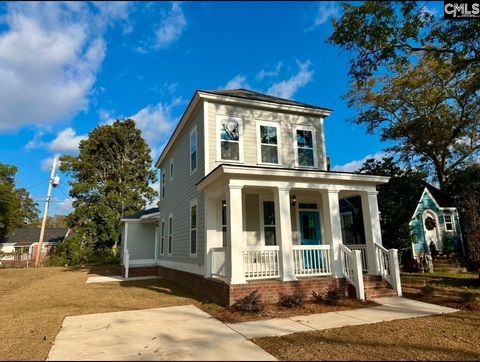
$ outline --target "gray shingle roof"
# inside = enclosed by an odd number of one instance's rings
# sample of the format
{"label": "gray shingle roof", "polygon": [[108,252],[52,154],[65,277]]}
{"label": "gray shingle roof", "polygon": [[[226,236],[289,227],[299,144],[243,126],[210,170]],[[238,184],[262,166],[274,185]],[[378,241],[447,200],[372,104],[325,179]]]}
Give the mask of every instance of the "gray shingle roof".
{"label": "gray shingle roof", "polygon": [[143,216],[159,212],[159,208],[157,207],[153,208],[147,209],[136,213],[128,215],[123,218],[127,219],[138,219],[142,217]]}
{"label": "gray shingle roof", "polygon": [[[0,242],[7,243],[14,243],[19,246],[28,246],[35,242],[39,241],[40,232],[40,228],[29,228],[21,229],[19,228],[14,230],[14,231],[10,236]],[[44,238],[44,242],[62,242],[67,232],[68,228],[46,228]],[[71,236],[72,232],[68,235]]]}
{"label": "gray shingle roof", "polygon": [[255,100],[273,103],[289,105],[297,106],[327,111],[331,112],[333,110],[326,108],[312,105],[278,97],[276,97],[241,88],[242,89],[222,90],[201,90],[201,92],[213,94],[233,97],[247,99]]}

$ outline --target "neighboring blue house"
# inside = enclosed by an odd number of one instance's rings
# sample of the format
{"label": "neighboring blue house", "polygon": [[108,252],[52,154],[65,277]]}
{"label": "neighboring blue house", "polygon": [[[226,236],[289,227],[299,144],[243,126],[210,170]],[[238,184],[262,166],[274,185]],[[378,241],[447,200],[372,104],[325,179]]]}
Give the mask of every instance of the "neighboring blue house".
{"label": "neighboring blue house", "polygon": [[413,228],[414,236],[417,241],[412,244],[413,256],[414,258],[422,253],[429,252],[429,246],[432,241],[435,246],[437,251],[441,254],[445,254],[454,251],[458,251],[464,254],[464,250],[459,219],[457,210],[439,190],[426,182],[425,186],[421,195],[417,206],[413,214],[410,224]]}

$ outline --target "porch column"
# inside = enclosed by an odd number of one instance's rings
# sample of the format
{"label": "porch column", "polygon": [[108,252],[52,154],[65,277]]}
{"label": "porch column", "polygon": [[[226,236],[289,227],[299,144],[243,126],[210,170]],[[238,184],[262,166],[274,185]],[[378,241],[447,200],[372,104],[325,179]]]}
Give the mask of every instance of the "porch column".
{"label": "porch column", "polygon": [[217,238],[217,206],[218,200],[208,195],[204,191],[205,225],[205,248],[204,246],[205,253],[204,257],[205,265],[205,277],[210,278],[212,275],[212,267],[211,248],[216,247],[221,247],[222,245],[218,243]]}
{"label": "porch column", "polygon": [[292,281],[297,280],[294,271],[294,265],[292,245],[293,244],[291,219],[290,204],[290,188],[283,188],[277,187],[274,191],[275,217],[276,231],[277,243],[278,241],[280,252],[280,265],[281,281]]}
{"label": "porch column", "polygon": [[365,233],[366,247],[368,266],[368,275],[378,275],[378,270],[375,247],[375,243],[382,245],[380,221],[377,198],[378,191],[360,192],[362,206],[362,210]]}
{"label": "porch column", "polygon": [[227,188],[226,198],[227,206],[227,243],[225,259],[226,259],[227,281],[228,284],[241,284],[246,283],[244,271],[244,258],[243,253],[245,246],[243,235],[243,219],[242,214],[243,210],[242,199],[242,186],[232,185],[228,185]]}
{"label": "porch column", "polygon": [[323,211],[325,222],[326,237],[331,246],[331,253],[332,273],[336,278],[343,278],[343,272],[342,261],[340,253],[340,244],[342,244],[341,222],[340,215],[338,191],[334,190],[326,190],[322,192],[322,199]]}

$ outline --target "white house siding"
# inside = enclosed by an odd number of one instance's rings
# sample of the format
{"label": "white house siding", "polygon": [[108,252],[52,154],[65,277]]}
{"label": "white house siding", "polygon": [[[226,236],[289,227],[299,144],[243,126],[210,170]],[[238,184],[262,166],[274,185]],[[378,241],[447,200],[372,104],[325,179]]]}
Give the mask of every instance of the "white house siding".
{"label": "white house siding", "polygon": [[155,238],[155,223],[147,223],[129,222],[127,228],[127,248],[129,252],[131,261],[138,260],[151,260],[154,258]]}
{"label": "white house siding", "polygon": [[[198,192],[196,185],[205,175],[204,170],[204,145],[203,106],[199,106],[180,133],[173,146],[165,156],[159,166],[161,176],[164,172],[166,176],[165,187],[165,199],[160,198],[159,205],[160,219],[165,221],[164,255],[158,254],[158,264],[168,266],[172,262],[176,263],[189,264],[193,266],[203,266],[204,262],[204,199],[203,192]],[[197,256],[190,256],[190,201],[197,199]],[[190,174],[190,132],[196,124],[197,130],[197,169],[194,173]],[[168,247],[168,221],[169,215],[173,215],[173,230],[172,255],[167,255]],[[170,181],[169,168],[171,159],[173,159],[174,169],[174,176]],[[158,241],[160,246],[161,238],[159,229]]]}
{"label": "white house siding", "polygon": [[209,128],[208,132],[209,162],[210,163],[209,170],[213,169],[221,163],[217,154],[218,133],[217,129],[216,120],[216,115],[224,115],[242,118],[243,124],[243,139],[244,161],[244,165],[258,165],[257,150],[257,132],[256,121],[262,121],[275,122],[280,124],[281,139],[280,143],[281,149],[281,159],[282,163],[279,167],[295,168],[295,162],[294,127],[298,125],[313,127],[315,130],[316,143],[317,163],[319,169],[323,169],[326,164],[326,160],[324,138],[324,130],[322,118],[292,113],[282,113],[277,111],[273,112],[257,108],[251,108],[208,102],[208,124]]}
{"label": "white house siding", "polygon": [[245,194],[245,205],[244,209],[245,217],[245,225],[247,244],[249,246],[253,246],[260,245],[260,217],[259,198],[259,194]]}

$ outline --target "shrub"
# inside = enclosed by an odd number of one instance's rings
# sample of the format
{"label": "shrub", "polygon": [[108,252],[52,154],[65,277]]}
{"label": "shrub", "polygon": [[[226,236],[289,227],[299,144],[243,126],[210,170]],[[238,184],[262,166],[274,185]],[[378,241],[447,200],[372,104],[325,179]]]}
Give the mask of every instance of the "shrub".
{"label": "shrub", "polygon": [[462,301],[466,303],[475,302],[476,300],[477,299],[475,294],[471,292],[462,292],[458,294],[462,300]]}
{"label": "shrub", "polygon": [[341,298],[341,293],[337,285],[331,285],[328,290],[325,297],[325,303],[333,306],[338,305],[338,303]]}
{"label": "shrub", "polygon": [[261,299],[261,293],[260,295],[256,289],[255,291],[244,297],[236,300],[236,302],[231,306],[231,310],[236,312],[259,313],[263,311],[265,307],[265,303]]}
{"label": "shrub", "polygon": [[422,294],[425,296],[433,296],[435,291],[434,287],[431,287],[433,286],[427,284],[427,285],[421,288]]}
{"label": "shrub", "polygon": [[314,302],[318,304],[321,304],[325,302],[324,296],[321,294],[314,291],[312,291],[311,295]]}
{"label": "shrub", "polygon": [[289,308],[300,308],[304,306],[304,297],[300,293],[296,292],[292,294],[282,294],[282,292],[279,296],[279,305]]}

